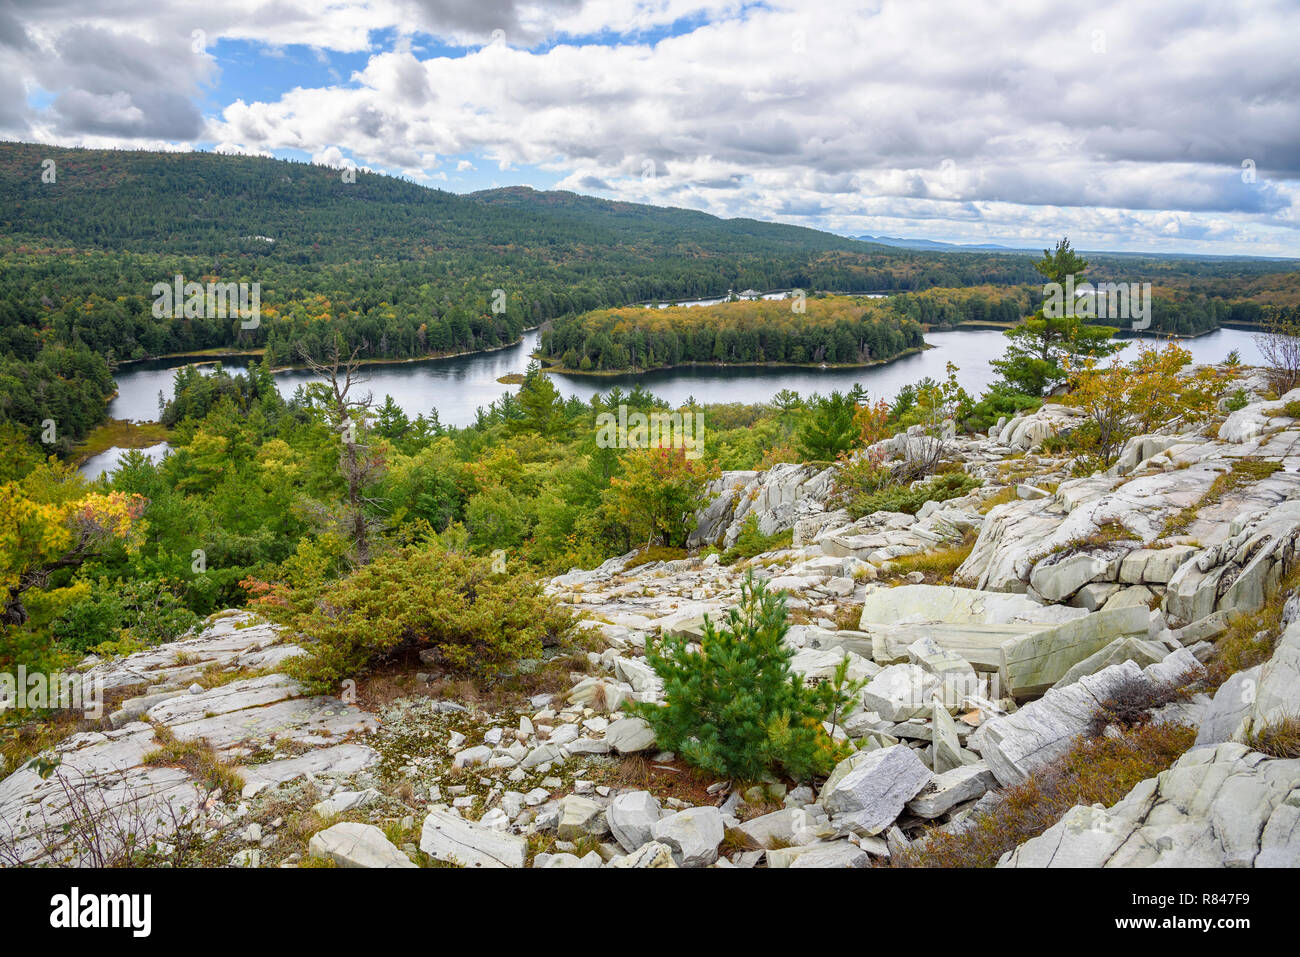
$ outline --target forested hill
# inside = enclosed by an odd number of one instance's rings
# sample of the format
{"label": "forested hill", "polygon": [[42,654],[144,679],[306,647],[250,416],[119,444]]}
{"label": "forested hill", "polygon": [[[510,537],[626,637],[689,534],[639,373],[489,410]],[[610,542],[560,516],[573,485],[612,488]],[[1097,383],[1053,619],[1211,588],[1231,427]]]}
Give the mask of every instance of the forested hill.
{"label": "forested hill", "polygon": [[[372,358],[489,348],[516,337],[520,328],[564,314],[640,301],[720,295],[734,288],[913,289],[981,283],[1018,283],[1033,279],[1028,257],[948,257],[885,249],[809,229],[518,188],[461,196],[362,171],[349,183],[339,170],[260,157],[67,149],[0,143],[0,227],[6,324],[53,327],[56,338],[124,358],[203,348],[270,346],[278,356],[301,343],[315,351],[337,331]],[[257,332],[241,331],[237,322],[151,323],[147,308],[153,284],[178,273],[207,279],[261,281],[264,322]],[[496,289],[504,291],[506,313],[489,308]]]}

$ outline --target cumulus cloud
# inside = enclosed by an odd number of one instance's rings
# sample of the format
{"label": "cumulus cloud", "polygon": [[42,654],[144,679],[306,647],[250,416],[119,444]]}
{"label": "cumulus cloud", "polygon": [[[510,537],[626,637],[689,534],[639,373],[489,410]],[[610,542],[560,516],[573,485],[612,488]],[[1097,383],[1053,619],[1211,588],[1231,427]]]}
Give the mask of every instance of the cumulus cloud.
{"label": "cumulus cloud", "polygon": [[[473,156],[507,170],[537,166],[558,176],[561,188],[835,229],[1037,243],[1066,231],[1093,247],[1239,249],[1244,252],[1300,253],[1300,75],[1291,65],[1300,9],[1288,0],[1205,7],[1126,0],[1099,0],[1084,10],[1026,0],[979,8],[959,0],[920,5],[902,0],[736,3],[707,0],[336,0],[322,17],[304,0],[216,0],[155,13],[134,0],[103,0],[92,17],[72,13],[73,0],[51,0],[36,13],[0,10],[0,60],[18,64],[28,86],[54,94],[47,107],[0,106],[0,129],[38,131],[43,137],[216,142],[254,151],[302,150],[314,158],[336,154],[422,180],[440,177],[443,158]],[[229,102],[196,123],[196,93],[215,76],[210,46],[221,36],[368,53],[365,65],[340,83],[287,89],[273,99]],[[468,47],[463,56],[424,56],[421,34]],[[384,28],[398,38],[381,49],[369,46]],[[196,28],[209,45],[191,52]]]}

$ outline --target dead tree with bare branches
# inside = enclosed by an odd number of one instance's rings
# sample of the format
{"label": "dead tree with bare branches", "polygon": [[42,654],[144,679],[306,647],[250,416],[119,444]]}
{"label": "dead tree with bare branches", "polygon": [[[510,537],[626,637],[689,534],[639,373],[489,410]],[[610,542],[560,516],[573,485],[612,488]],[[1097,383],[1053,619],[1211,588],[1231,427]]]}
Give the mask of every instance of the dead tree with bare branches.
{"label": "dead tree with bare branches", "polygon": [[383,455],[365,441],[374,398],[372,392],[353,392],[355,387],[366,381],[357,374],[361,364],[359,356],[366,343],[357,346],[345,359],[339,337],[336,337],[324,361],[318,361],[302,346],[299,351],[308,368],[323,380],[324,404],[331,428],[339,434],[342,448],[339,466],[347,485],[346,513],[341,524],[352,543],[354,560],[359,565],[366,565],[371,559],[371,534],[375,523],[367,516],[367,508],[379,505],[379,500],[365,496],[365,490],[379,478],[384,469]]}

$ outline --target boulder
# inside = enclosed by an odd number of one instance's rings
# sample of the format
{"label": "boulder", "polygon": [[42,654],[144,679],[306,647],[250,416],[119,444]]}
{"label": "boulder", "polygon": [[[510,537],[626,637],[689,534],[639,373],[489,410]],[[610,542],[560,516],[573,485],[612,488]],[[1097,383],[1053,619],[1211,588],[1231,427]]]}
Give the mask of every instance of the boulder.
{"label": "boulder", "polygon": [[796,808],[784,808],[779,810],[753,818],[738,825],[738,829],[760,846],[766,848],[775,843],[788,844],[793,842],[795,823]]}
{"label": "boulder", "polygon": [[605,809],[600,803],[577,794],[570,794],[559,801],[560,817],[556,833],[559,840],[574,841],[590,835],[601,836],[609,830],[605,818]]}
{"label": "boulder", "polygon": [[642,845],[636,850],[625,856],[614,860],[610,866],[618,868],[645,869],[675,868],[679,865],[674,861],[672,848],[665,844],[652,841]]}
{"label": "boulder", "polygon": [[907,802],[913,798],[930,782],[932,775],[909,747],[903,744],[868,752],[831,786],[823,787],[821,803],[831,815],[832,824],[870,834],[878,834],[895,821]]}
{"label": "boulder", "polygon": [[657,821],[651,828],[654,841],[671,848],[673,860],[681,867],[701,867],[711,865],[718,858],[718,847],[724,838],[725,829],[721,813],[716,807],[705,806],[688,808]]}
{"label": "boulder", "polygon": [[624,849],[631,853],[652,840],[654,824],[660,819],[661,809],[658,800],[645,790],[617,795],[610,803],[605,814],[613,836]]}
{"label": "boulder", "polygon": [[448,812],[435,809],[429,812],[423,823],[420,849],[437,860],[457,863],[465,867],[516,868],[524,866],[527,850],[526,840],[522,837],[506,833],[466,820]]}
{"label": "boulder", "polygon": [[846,840],[827,842],[809,847],[804,853],[800,854],[789,864],[790,868],[862,868],[870,866],[870,856],[860,847]]}
{"label": "boulder", "polygon": [[604,739],[612,749],[621,754],[630,754],[649,750],[655,746],[656,740],[654,731],[646,721],[639,717],[627,717],[612,721],[606,729]]}
{"label": "boulder", "polygon": [[865,709],[877,714],[883,719],[897,722],[928,713],[932,697],[942,689],[936,676],[916,665],[900,664],[885,667],[862,690],[862,702]]}
{"label": "boulder", "polygon": [[323,818],[328,818],[365,805],[379,799],[380,793],[371,787],[361,791],[340,791],[313,806],[311,811]]}
{"label": "boulder", "polygon": [[1142,668],[1162,660],[1168,653],[1168,648],[1161,644],[1135,635],[1131,635],[1116,639],[1085,659],[1072,666],[1053,687],[1063,687],[1078,680],[1083,676],[1097,673],[1105,668],[1123,661],[1134,661]]}
{"label": "boulder", "polygon": [[1145,607],[1130,607],[1097,612],[1045,631],[1009,639],[1002,646],[1002,665],[1000,671],[1004,692],[1018,698],[1042,694],[1063,678],[1073,666],[1104,648],[1118,636],[1138,634],[1146,636],[1149,612]]}
{"label": "boulder", "polygon": [[1088,583],[1101,580],[1113,580],[1124,552],[1120,549],[1098,548],[1086,551],[1072,552],[1062,552],[1046,557],[1035,564],[1030,575],[1029,583],[1042,598],[1050,602],[1062,602],[1067,600]]}
{"label": "boulder", "polygon": [[1143,669],[1132,661],[1125,661],[1063,687],[1050,689],[1042,698],[1027,704],[1016,712],[986,721],[970,737],[968,746],[981,755],[1004,787],[1021,783],[1034,771],[1068,751],[1076,737],[1085,732],[1095,716],[1099,703],[1109,698],[1128,682],[1164,683],[1180,671],[1199,670],[1199,662],[1185,649],[1179,649],[1160,663]]}
{"label": "boulder", "polygon": [[932,764],[934,772],[939,774],[962,766],[962,751],[959,740],[957,727],[946,707],[936,699],[932,708]]}
{"label": "boulder", "polygon": [[367,824],[347,822],[334,825],[313,835],[309,842],[309,852],[313,856],[332,860],[342,867],[353,868],[416,868],[416,864],[390,842],[379,828]]}
{"label": "boulder", "polygon": [[959,804],[979,798],[996,787],[998,782],[995,776],[986,764],[981,762],[960,766],[936,775],[920,793],[906,804],[906,810],[919,817],[931,819],[943,815]]}

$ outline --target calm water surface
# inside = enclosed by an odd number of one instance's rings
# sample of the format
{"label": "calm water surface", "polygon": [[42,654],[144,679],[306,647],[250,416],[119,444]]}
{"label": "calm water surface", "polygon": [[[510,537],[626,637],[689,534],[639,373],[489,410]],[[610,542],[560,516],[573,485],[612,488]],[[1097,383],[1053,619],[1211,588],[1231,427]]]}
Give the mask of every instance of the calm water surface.
{"label": "calm water surface", "polygon": [[[689,396],[701,403],[764,403],[784,387],[804,395],[848,389],[859,382],[872,397],[891,399],[902,386],[926,377],[942,379],[949,360],[959,367],[958,379],[969,392],[979,393],[997,378],[988,362],[1002,355],[1008,342],[999,330],[962,329],[925,335],[932,349],[879,366],[863,369],[756,368],[699,366],[609,377],[551,376],[561,393],[587,399],[616,385],[626,389],[639,383],[671,403],[682,404]],[[368,366],[361,389],[371,391],[380,403],[387,393],[411,416],[436,409],[444,426],[464,426],[473,423],[477,409],[518,388],[497,382],[501,375],[524,372],[540,333],[527,332],[519,344],[494,352],[460,357]],[[110,417],[143,421],[158,420],[160,395],[171,397],[174,370],[188,360],[149,360],[122,367],[115,376],[120,392],[107,409]],[[1262,362],[1252,331],[1225,329],[1182,343],[1198,362],[1220,362],[1235,348],[1246,365]],[[314,377],[306,370],[288,370],[275,375],[278,390],[287,397]],[[112,468],[122,453],[113,448],[82,466],[93,475]],[[232,371],[247,369],[246,357],[224,361],[225,368]],[[166,449],[155,445],[149,452],[160,457]]]}

